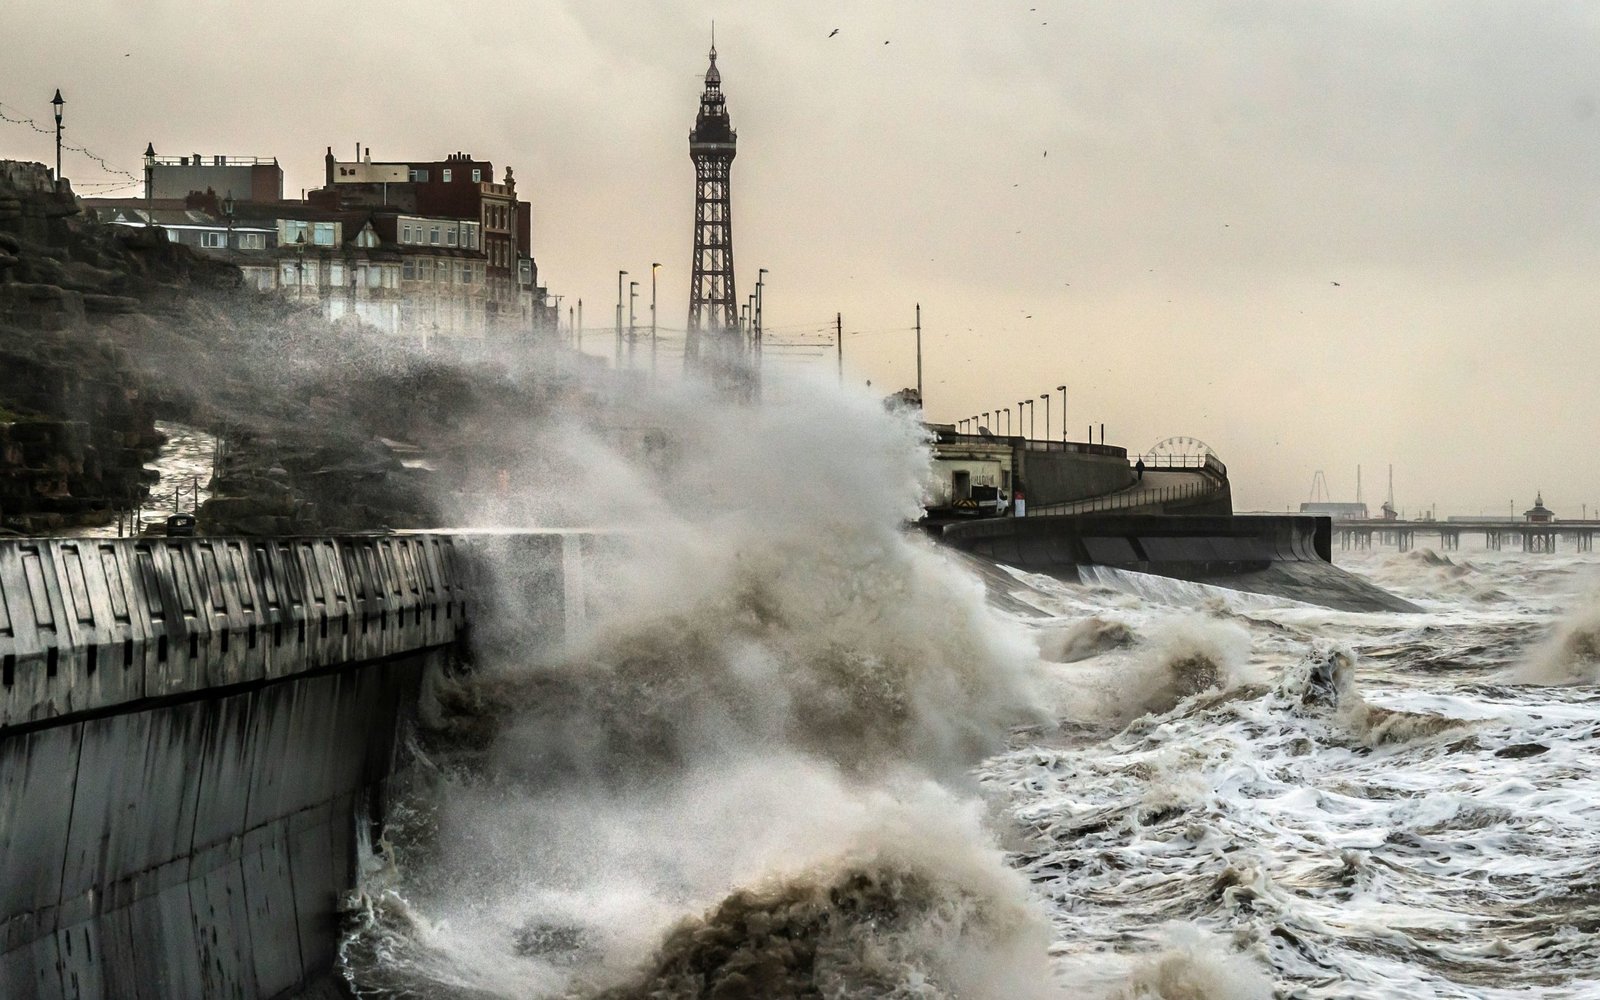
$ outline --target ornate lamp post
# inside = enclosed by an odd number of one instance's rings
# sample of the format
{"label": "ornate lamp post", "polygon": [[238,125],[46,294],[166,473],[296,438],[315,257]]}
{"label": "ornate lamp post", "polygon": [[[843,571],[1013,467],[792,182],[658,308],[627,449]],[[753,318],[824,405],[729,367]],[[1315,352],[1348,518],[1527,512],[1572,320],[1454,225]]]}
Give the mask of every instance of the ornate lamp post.
{"label": "ornate lamp post", "polygon": [[155,165],[156,154],[153,148],[153,142],[149,142],[145,154],[145,180],[147,207],[147,227],[153,225],[153,173]]}
{"label": "ornate lamp post", "polygon": [[303,230],[298,233],[295,243],[297,254],[297,301],[303,301],[304,273],[304,258],[306,247],[304,232]]}
{"label": "ornate lamp post", "polygon": [[62,171],[61,160],[64,100],[58,87],[51,103],[54,109],[55,129],[56,167],[55,179],[58,187],[62,178]]}

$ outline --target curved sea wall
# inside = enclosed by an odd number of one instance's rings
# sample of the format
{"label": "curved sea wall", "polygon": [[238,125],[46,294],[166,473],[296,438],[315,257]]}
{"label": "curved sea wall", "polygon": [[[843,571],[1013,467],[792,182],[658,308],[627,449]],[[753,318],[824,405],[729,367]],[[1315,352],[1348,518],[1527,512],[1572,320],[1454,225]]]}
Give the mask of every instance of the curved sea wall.
{"label": "curved sea wall", "polygon": [[947,525],[940,536],[941,541],[984,560],[1082,583],[1086,567],[1107,567],[1281,597],[1343,610],[1364,611],[1416,611],[1413,605],[1331,564],[1331,523],[1328,518],[1285,515],[1227,515],[1093,514],[994,519]]}

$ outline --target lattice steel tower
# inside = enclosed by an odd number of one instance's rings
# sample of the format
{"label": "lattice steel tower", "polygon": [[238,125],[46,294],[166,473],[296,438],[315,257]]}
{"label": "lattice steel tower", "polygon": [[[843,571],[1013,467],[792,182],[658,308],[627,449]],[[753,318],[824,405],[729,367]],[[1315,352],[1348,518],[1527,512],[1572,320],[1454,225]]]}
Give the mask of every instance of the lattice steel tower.
{"label": "lattice steel tower", "polygon": [[739,329],[730,208],[730,168],[736,152],[736,138],[721,90],[713,36],[709,66],[694,129],[690,132],[690,153],[696,169],[696,196],[693,263],[685,358],[686,366],[711,362],[710,368],[733,364],[744,352],[743,336]]}

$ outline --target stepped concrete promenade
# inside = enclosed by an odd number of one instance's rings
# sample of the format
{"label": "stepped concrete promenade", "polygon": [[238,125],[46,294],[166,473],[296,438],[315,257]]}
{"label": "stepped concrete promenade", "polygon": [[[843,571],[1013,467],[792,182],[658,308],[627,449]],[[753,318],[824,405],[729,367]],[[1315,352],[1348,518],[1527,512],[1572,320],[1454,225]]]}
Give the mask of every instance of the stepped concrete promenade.
{"label": "stepped concrete promenade", "polygon": [[494,536],[423,533],[315,538],[6,539],[0,545],[0,997],[268,998],[291,996],[327,977],[333,969],[341,896],[354,886],[363,843],[378,843],[385,817],[385,785],[401,758],[401,735],[434,680],[461,661],[467,630],[494,630],[493,617],[514,618],[518,632],[557,643],[583,614],[580,567],[591,535],[528,533]]}

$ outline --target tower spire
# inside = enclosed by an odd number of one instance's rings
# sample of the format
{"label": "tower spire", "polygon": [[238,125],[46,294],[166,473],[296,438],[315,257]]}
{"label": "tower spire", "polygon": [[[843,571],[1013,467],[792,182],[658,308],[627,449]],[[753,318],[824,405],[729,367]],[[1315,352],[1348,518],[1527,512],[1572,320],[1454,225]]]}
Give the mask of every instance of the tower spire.
{"label": "tower spire", "polygon": [[707,368],[716,378],[723,378],[738,370],[744,362],[745,346],[738,324],[738,300],[735,283],[731,218],[730,165],[736,154],[736,137],[720,85],[713,25],[710,61],[695,123],[689,138],[690,152],[696,173],[695,226],[685,366]]}

